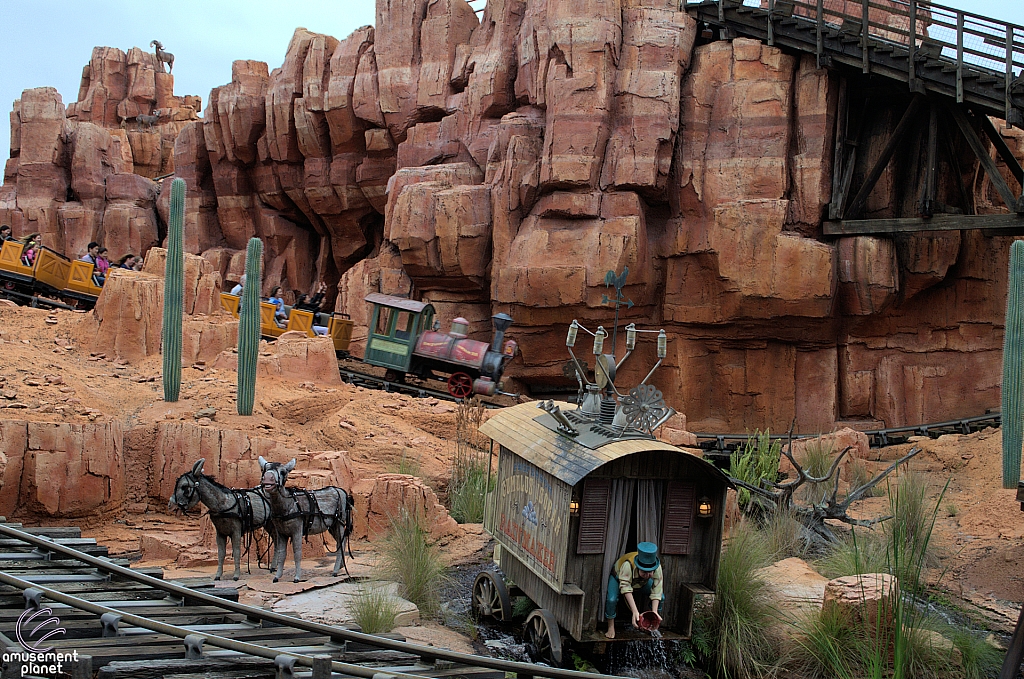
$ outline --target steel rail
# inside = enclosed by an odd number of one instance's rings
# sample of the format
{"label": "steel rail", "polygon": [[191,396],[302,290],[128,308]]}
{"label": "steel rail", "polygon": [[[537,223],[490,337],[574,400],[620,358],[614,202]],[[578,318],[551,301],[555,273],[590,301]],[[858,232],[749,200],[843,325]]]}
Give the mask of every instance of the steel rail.
{"label": "steel rail", "polygon": [[[366,373],[339,366],[339,370],[343,381],[353,386],[364,386],[352,380],[362,381],[380,385],[381,389],[388,393],[397,393],[409,395],[415,398],[425,398],[432,397],[456,402],[460,400],[447,392],[409,384],[404,382],[397,382]],[[505,407],[488,401],[481,400],[484,406],[491,409]]]}
{"label": "steel rail", "polygon": [[[891,434],[895,434],[919,432],[923,435],[927,435],[932,430],[962,427],[985,422],[991,422],[997,424],[1001,421],[1001,413],[988,414],[939,422],[869,430],[865,430],[862,432],[870,438],[878,437],[884,439]],[[750,438],[751,434],[720,434],[700,432],[695,432],[694,436],[700,440],[732,440],[742,441]],[[796,439],[816,438],[819,434],[793,434],[791,438]],[[785,440],[791,437],[787,433],[777,435],[770,435],[770,440]]]}
{"label": "steel rail", "polygon": [[625,679],[609,675],[548,667],[540,665],[485,657],[388,639],[364,633],[300,619],[259,608],[231,601],[133,571],[104,559],[92,556],[0,523],[0,534],[15,538],[34,546],[73,558],[107,572],[116,574],[184,598],[243,614],[252,619],[257,619],[339,639],[358,642],[376,647],[434,659],[514,673],[521,676],[537,676],[552,679]]}
{"label": "steel rail", "polygon": [[[235,652],[273,660],[282,655],[295,658],[296,664],[306,667],[313,667],[314,658],[310,656],[271,648],[200,631],[196,631],[143,617],[88,601],[11,575],[0,571],[0,582],[22,590],[33,589],[39,591],[48,598],[58,603],[101,616],[107,614],[115,615],[129,624],[162,634],[183,639],[190,636],[201,638],[212,646]],[[372,679],[381,673],[378,669],[332,660],[330,669],[366,679]],[[419,675],[388,671],[383,675],[402,679],[428,679]]]}

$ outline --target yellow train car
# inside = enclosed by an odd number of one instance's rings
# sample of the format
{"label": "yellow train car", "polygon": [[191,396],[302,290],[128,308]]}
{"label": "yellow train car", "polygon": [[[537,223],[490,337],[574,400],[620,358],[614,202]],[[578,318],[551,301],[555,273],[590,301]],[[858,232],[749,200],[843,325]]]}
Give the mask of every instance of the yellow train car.
{"label": "yellow train car", "polygon": [[[278,326],[275,320],[276,306],[267,302],[261,302],[261,333],[264,337],[276,338],[289,331],[303,332],[311,337],[318,336],[313,328],[317,314],[293,308],[289,310],[288,321],[285,327]],[[318,314],[322,317],[327,316],[327,336],[331,338],[337,353],[347,353],[351,340],[353,322],[339,314]],[[220,293],[221,307],[237,318],[241,297],[227,293]]]}
{"label": "yellow train car", "polygon": [[81,308],[91,308],[103,289],[95,284],[93,277],[93,265],[83,261],[73,261],[61,254],[44,247],[39,249],[31,265],[26,265],[22,258],[25,245],[17,241],[4,241],[0,251],[0,294],[20,303],[58,307],[67,307],[64,303],[49,298],[60,298]]}

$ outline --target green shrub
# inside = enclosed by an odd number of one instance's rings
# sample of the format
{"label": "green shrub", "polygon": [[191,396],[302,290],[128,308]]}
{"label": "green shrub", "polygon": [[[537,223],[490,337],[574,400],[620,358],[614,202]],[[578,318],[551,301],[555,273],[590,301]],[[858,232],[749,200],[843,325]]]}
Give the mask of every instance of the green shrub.
{"label": "green shrub", "polygon": [[452,483],[449,487],[449,494],[450,514],[459,523],[478,523],[483,522],[486,493],[494,488],[496,477],[493,472],[488,480],[487,460],[478,455],[467,455],[459,465],[458,473],[453,474]]}
{"label": "green shrub", "polygon": [[491,458],[489,450],[481,450],[482,443],[478,429],[483,417],[483,405],[475,399],[467,399],[459,404],[456,411],[456,435],[455,452],[453,456],[448,491],[449,513],[459,523],[479,523],[483,521],[486,495],[494,486],[496,478],[492,472],[489,476]]}
{"label": "green shrub", "polygon": [[778,647],[774,629],[778,624],[778,613],[773,604],[767,582],[756,572],[770,561],[760,536],[749,527],[741,526],[731,536],[721,558],[717,591],[710,605],[698,607],[695,617],[694,645],[708,658],[711,669],[725,679],[754,679],[770,675],[776,666]]}
{"label": "green shrub", "polygon": [[921,574],[924,568],[935,566],[939,562],[930,539],[934,524],[941,502],[941,496],[934,506],[930,507],[927,498],[927,481],[917,473],[906,471],[900,477],[896,485],[889,488],[890,513],[893,518],[885,522],[884,527],[888,544],[888,571],[897,577],[903,590],[909,592],[918,592],[921,588]]}
{"label": "green shrub", "polygon": [[[777,440],[772,443],[768,429],[762,433],[759,429],[747,439],[742,450],[735,451],[730,457],[730,476],[755,486],[759,486],[763,478],[773,483],[777,480],[781,453],[781,442]],[[746,510],[750,501],[750,491],[740,488],[737,495],[740,508]]]}
{"label": "green shrub", "polygon": [[446,568],[441,554],[437,547],[429,542],[427,536],[418,519],[403,509],[399,516],[392,519],[389,534],[381,541],[380,562],[381,577],[399,583],[399,594],[417,605],[424,618],[432,618],[440,609],[440,592],[447,579],[445,574]]}
{"label": "green shrub", "polygon": [[805,538],[803,525],[791,511],[777,510],[769,514],[765,520],[762,528],[765,546],[771,560],[776,561],[792,557],[804,557],[808,549],[808,542]]}
{"label": "green shrub", "polygon": [[812,612],[798,622],[793,644],[790,649],[786,664],[802,679],[849,679],[855,675],[855,670],[861,670],[861,648],[863,640],[859,638],[856,631],[841,614],[837,607],[829,606]]}
{"label": "green shrub", "polygon": [[377,634],[389,632],[394,628],[399,609],[398,601],[389,593],[387,584],[378,582],[371,582],[361,586],[356,595],[352,598],[349,608],[350,615],[363,632],[369,634]]}
{"label": "green shrub", "polygon": [[1002,664],[1002,653],[992,645],[981,635],[962,629],[951,628],[943,632],[961,653],[961,666],[964,679],[983,679],[997,674]]}
{"label": "green shrub", "polygon": [[821,559],[816,560],[816,568],[822,575],[830,579],[859,574],[882,572],[888,572],[887,550],[888,545],[883,532],[861,529],[855,529],[831,546]]}
{"label": "green shrub", "polygon": [[523,596],[517,596],[512,603],[512,617],[516,619],[524,618],[537,607],[529,597]]}

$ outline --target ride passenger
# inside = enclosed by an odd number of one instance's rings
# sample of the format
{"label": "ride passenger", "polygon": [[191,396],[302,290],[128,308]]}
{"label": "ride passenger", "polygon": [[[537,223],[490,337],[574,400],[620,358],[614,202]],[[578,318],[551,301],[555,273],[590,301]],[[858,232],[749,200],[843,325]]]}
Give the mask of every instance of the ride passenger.
{"label": "ride passenger", "polygon": [[268,301],[268,302],[276,306],[275,315],[275,321],[278,327],[285,327],[288,318],[288,314],[284,308],[284,302],[282,296],[282,286],[275,286],[272,291]]}
{"label": "ride passenger", "polygon": [[246,279],[246,274],[241,274],[239,281],[231,290],[230,294],[241,297],[243,291]]}
{"label": "ride passenger", "polygon": [[606,637],[610,639],[615,637],[614,623],[617,613],[618,601],[621,594],[630,608],[632,624],[635,628],[639,624],[640,612],[634,596],[638,594],[649,598],[651,609],[660,623],[663,617],[657,612],[663,599],[663,573],[655,544],[650,542],[642,542],[637,545],[637,551],[624,554],[617,560],[609,577],[605,614],[608,624]]}
{"label": "ride passenger", "polygon": [[92,277],[94,284],[98,287],[102,287],[105,282],[105,276],[98,273],[97,265],[100,252],[100,245],[95,242],[90,242],[87,247],[87,254],[82,256],[80,260],[92,264],[94,268]]}
{"label": "ride passenger", "polygon": [[0,243],[7,241],[11,241],[15,240],[12,235],[12,231],[11,226],[5,224],[0,227]]}
{"label": "ride passenger", "polygon": [[309,311],[315,313],[319,312],[327,290],[327,284],[320,282],[316,293],[310,298],[304,294],[299,295],[296,303],[293,307],[303,310]]}
{"label": "ride passenger", "polygon": [[30,267],[34,265],[35,259],[41,246],[41,234],[34,233],[22,240],[25,244],[22,254],[21,260],[23,265]]}
{"label": "ride passenger", "polygon": [[108,249],[104,247],[100,247],[96,260],[96,267],[100,275],[105,278],[111,266],[107,253],[108,253]]}
{"label": "ride passenger", "polygon": [[122,269],[133,270],[135,263],[137,257],[130,253],[121,257],[116,263],[116,267]]}

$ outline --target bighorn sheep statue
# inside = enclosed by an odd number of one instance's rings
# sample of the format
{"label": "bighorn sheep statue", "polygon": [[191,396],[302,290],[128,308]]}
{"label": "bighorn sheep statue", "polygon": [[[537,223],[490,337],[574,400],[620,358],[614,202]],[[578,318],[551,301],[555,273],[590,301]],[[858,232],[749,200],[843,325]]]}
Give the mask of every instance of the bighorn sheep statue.
{"label": "bighorn sheep statue", "polygon": [[168,63],[168,72],[173,71],[174,55],[171,53],[164,51],[161,42],[157,40],[151,41],[151,46],[155,46],[156,59],[162,70],[162,63]]}

